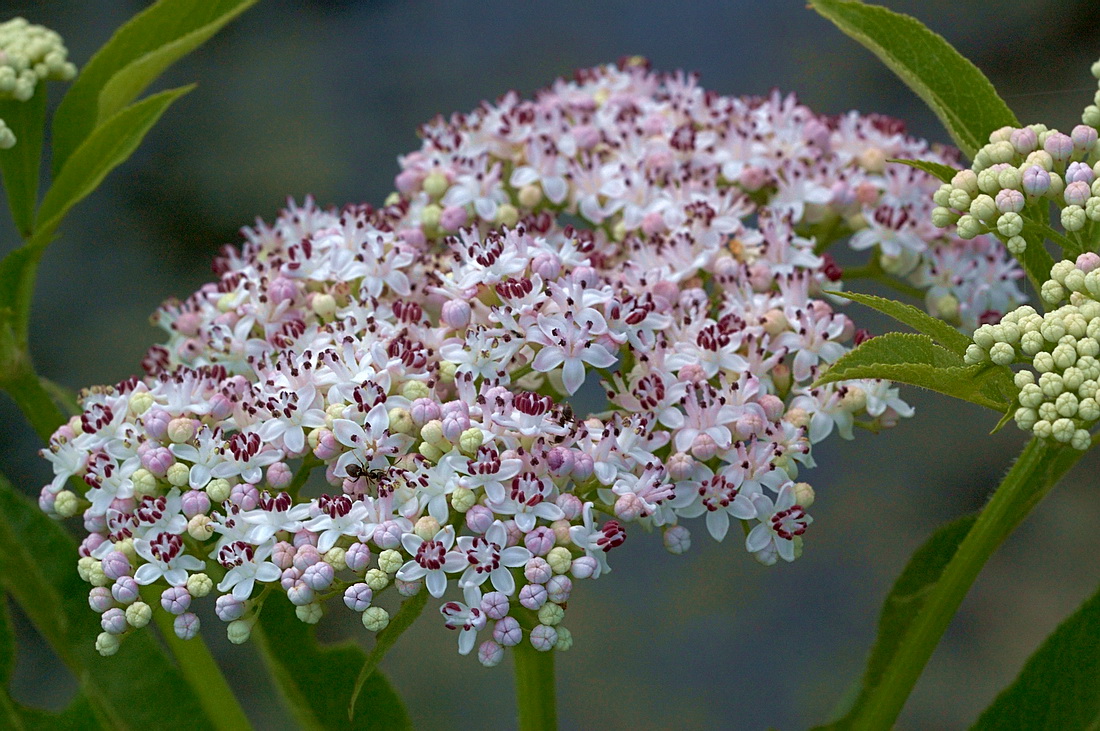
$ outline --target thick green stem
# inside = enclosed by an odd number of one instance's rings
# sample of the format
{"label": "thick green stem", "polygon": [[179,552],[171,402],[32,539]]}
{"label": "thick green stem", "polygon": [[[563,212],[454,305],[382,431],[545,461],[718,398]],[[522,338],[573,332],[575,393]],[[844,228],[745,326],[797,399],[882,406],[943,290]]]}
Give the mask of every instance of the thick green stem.
{"label": "thick green stem", "polygon": [[[153,616],[170,653],[175,658],[182,673],[214,727],[226,731],[253,728],[201,636],[197,636],[189,640],[180,639],[174,632],[174,617],[163,611],[154,611]],[[149,586],[142,589],[142,599],[153,606],[159,603],[159,589]]]}
{"label": "thick green stem", "polygon": [[12,397],[31,424],[37,434],[44,442],[48,442],[50,437],[57,427],[64,423],[67,419],[41,382],[28,361],[20,360],[8,373],[0,374],[0,386]]}
{"label": "thick green stem", "polygon": [[554,651],[539,652],[526,640],[512,648],[518,713],[518,726],[521,731],[535,731],[552,730],[557,728],[554,665]]}
{"label": "thick green stem", "polygon": [[1027,445],[986,506],[934,586],[921,610],[910,626],[880,683],[870,692],[861,714],[853,720],[852,729],[880,730],[892,727],[952,617],[987,560],[1005,539],[1084,453],[1064,446],[1049,446],[1033,438]]}

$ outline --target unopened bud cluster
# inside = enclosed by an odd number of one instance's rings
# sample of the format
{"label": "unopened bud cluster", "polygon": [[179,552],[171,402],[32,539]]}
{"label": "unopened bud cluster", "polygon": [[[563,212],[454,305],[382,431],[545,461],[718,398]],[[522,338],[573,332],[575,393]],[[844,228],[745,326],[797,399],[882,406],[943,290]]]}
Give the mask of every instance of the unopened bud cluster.
{"label": "unopened bud cluster", "polygon": [[1014,414],[1017,425],[1041,438],[1072,445],[1075,449],[1086,450],[1091,444],[1090,430],[1100,418],[1100,339],[1100,256],[1091,252],[1080,255],[1076,261],[1060,261],[1051,269],[1051,278],[1040,288],[1043,301],[1051,310],[1041,315],[1029,306],[1023,306],[1005,315],[999,323],[980,327],[966,353],[967,363],[992,362],[1001,366],[1024,361],[1033,369],[1016,372],[1015,383],[1019,390],[1019,407]]}
{"label": "unopened bud cluster", "polygon": [[[441,597],[444,626],[457,631],[459,649],[492,666],[517,642],[544,651],[569,648],[573,638],[563,623],[575,582],[605,575],[611,556],[637,524],[662,536],[667,550],[682,554],[692,543],[686,522],[699,517],[712,539],[732,538],[764,564],[793,560],[801,553],[815,491],[798,474],[814,464],[810,447],[834,432],[851,439],[854,426],[887,427],[913,412],[889,383],[865,379],[813,388],[816,378],[863,336],[820,293],[835,286],[835,265],[815,254],[811,234],[824,221],[904,207],[906,216],[881,215],[870,248],[908,247],[921,261],[974,261],[1011,273],[1004,259],[934,230],[928,239],[895,241],[900,226],[920,239],[929,229],[909,219],[927,174],[883,167],[884,158],[932,154],[883,117],[821,118],[788,98],[732,99],[708,93],[684,75],[657,75],[632,62],[582,71],[527,101],[514,94],[423,129],[423,148],[406,158],[386,206],[321,210],[310,201],[244,232],[244,245],[226,248],[214,264],[218,277],[183,301],[167,302],[153,319],[170,334],[143,362],[147,376],[84,392],[82,414],[57,431],[45,452],[56,478],[40,492],[41,508],[60,517],[82,515],[87,531],[79,567],[104,630],[96,645],[106,655],[155,612],[169,612],[181,638],[198,631],[197,602],[209,596],[233,643],[245,642],[267,601],[290,601],[302,622],[316,623],[330,605],[344,604],[372,632],[388,626],[392,594]],[[602,386],[606,401],[597,403],[569,402],[585,385]],[[1014,276],[1006,276],[998,298],[1014,303]],[[985,293],[963,309],[990,302]]]}
{"label": "unopened bud cluster", "polygon": [[[966,239],[989,233],[997,236],[1012,254],[1021,255],[1029,245],[1041,247],[1046,229],[1028,225],[1029,220],[1046,224],[1051,203],[1055,203],[1059,225],[1071,236],[1089,237],[1090,230],[1100,219],[1100,150],[1097,143],[1100,124],[1100,110],[1095,103],[1085,108],[1081,122],[1068,135],[1039,123],[1020,128],[1004,127],[991,134],[989,143],[976,152],[972,168],[960,171],[950,183],[942,185],[932,198],[937,206],[932,212],[934,224],[943,227],[955,226],[959,236]],[[1093,75],[1100,78],[1100,61],[1092,66]],[[1100,90],[1093,101],[1100,103]]]}
{"label": "unopened bud cluster", "polygon": [[[67,58],[67,50],[58,34],[42,26],[30,24],[20,16],[9,21],[0,23],[0,99],[8,99],[25,102],[31,99],[39,82],[50,80],[70,80],[76,75],[76,68]],[[11,148],[17,139],[11,129],[0,118],[0,149]]]}

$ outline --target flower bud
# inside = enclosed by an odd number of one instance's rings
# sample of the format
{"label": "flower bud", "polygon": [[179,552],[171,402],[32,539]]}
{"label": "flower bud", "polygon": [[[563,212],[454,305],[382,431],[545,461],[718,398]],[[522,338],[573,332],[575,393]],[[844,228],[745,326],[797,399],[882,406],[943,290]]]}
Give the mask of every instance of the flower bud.
{"label": "flower bud", "polygon": [[479,662],[485,667],[490,668],[497,666],[502,661],[504,653],[504,648],[499,644],[491,640],[486,640],[479,646],[478,653]]}
{"label": "flower bud", "polygon": [[219,478],[210,481],[206,486],[205,491],[212,503],[217,504],[223,503],[229,498],[231,491],[231,487],[227,480]]}
{"label": "flower bud", "polygon": [[125,609],[125,618],[127,623],[132,627],[139,629],[148,625],[152,618],[153,611],[151,607],[143,602],[135,602]]}
{"label": "flower bud", "polygon": [[546,587],[548,595],[548,600],[557,604],[565,604],[568,600],[572,590],[572,582],[566,575],[558,575],[550,578],[546,583]]}
{"label": "flower bud", "polygon": [[370,606],[362,613],[362,622],[365,628],[371,632],[378,632],[388,626],[390,619],[389,613],[383,608],[376,606]]}
{"label": "flower bud", "polygon": [[214,534],[214,527],[211,519],[208,515],[202,514],[193,516],[188,522],[187,527],[188,535],[197,540],[202,541],[208,540]]}
{"label": "flower bud", "polygon": [[95,644],[95,648],[100,655],[106,657],[116,654],[120,645],[120,640],[118,636],[105,632],[101,632],[97,637]]}
{"label": "flower bud", "polygon": [[113,599],[122,604],[129,604],[136,601],[140,594],[138,585],[132,577],[126,576],[119,578],[111,587],[110,592]]}
{"label": "flower bud", "polygon": [[229,641],[233,644],[239,645],[247,642],[250,637],[253,622],[245,620],[236,620],[230,622],[227,628],[227,636]]}
{"label": "flower bud", "polygon": [[505,647],[517,646],[522,640],[523,633],[518,621],[513,616],[504,616],[494,624],[492,634],[493,638],[496,642]]}
{"label": "flower bud", "polygon": [[173,629],[176,636],[183,640],[189,640],[198,635],[200,627],[200,621],[198,616],[190,612],[186,612],[176,617],[173,623]]}
{"label": "flower bud", "polygon": [[663,541],[666,548],[670,553],[678,555],[685,553],[691,546],[690,531],[682,525],[675,525],[667,528],[663,534]]}
{"label": "flower bud", "polygon": [[572,562],[570,572],[575,579],[582,580],[591,577],[597,572],[599,565],[595,558],[587,556],[581,556]]}
{"label": "flower bud", "polygon": [[218,597],[215,603],[215,612],[219,619],[226,622],[231,622],[243,616],[246,608],[245,602],[240,601],[230,594],[226,594]]}
{"label": "flower bud", "polygon": [[547,590],[542,584],[526,584],[520,589],[519,596],[519,601],[522,606],[533,611],[536,611],[543,606],[547,599]]}
{"label": "flower bud", "polygon": [[553,627],[544,624],[540,624],[531,631],[530,640],[531,644],[536,650],[545,652],[553,649],[557,641],[558,635]]}

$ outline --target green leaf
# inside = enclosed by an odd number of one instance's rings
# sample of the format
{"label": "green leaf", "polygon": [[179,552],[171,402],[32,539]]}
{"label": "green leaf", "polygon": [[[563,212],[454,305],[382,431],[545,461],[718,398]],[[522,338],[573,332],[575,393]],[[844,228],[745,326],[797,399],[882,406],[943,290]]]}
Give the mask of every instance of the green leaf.
{"label": "green leaf", "polygon": [[830,293],[853,301],[878,311],[930,337],[942,346],[961,357],[972,342],[971,339],[940,319],[935,318],[918,308],[898,301],[872,295],[853,292],[838,291]]}
{"label": "green leaf", "polygon": [[25,238],[32,233],[37,202],[46,112],[46,83],[38,83],[31,99],[21,102],[11,99],[0,100],[0,117],[12,130],[17,140],[15,146],[6,150],[0,150],[0,171],[13,220],[19,233]]}
{"label": "green leaf", "polygon": [[368,680],[374,673],[378,665],[400,636],[409,628],[422,612],[427,600],[427,592],[422,591],[404,601],[387,626],[377,634],[375,644],[359,672],[348,705],[348,720],[354,720],[358,698]]}
{"label": "green leaf", "polygon": [[329,646],[319,646],[314,639],[312,628],[297,619],[294,608],[284,597],[273,595],[264,604],[258,623],[253,627],[252,637],[299,726],[305,729],[320,731],[324,729],[411,729],[412,725],[401,700],[380,672],[373,672],[364,685],[355,710],[355,721],[349,724],[347,706],[358,672],[366,660],[366,655],[359,647],[350,642]]}
{"label": "green leaf", "polygon": [[[87,605],[88,585],[79,579],[75,567],[78,557],[76,543],[58,523],[45,516],[33,503],[16,493],[4,477],[0,477],[0,588],[8,591],[59,657],[76,676],[94,712],[111,729],[178,728],[199,729],[214,728],[176,667],[166,659],[149,630],[130,634],[116,655],[105,659],[93,647],[100,630],[98,617]],[[135,699],[156,699],[156,702],[135,702]]]}
{"label": "green leaf", "polygon": [[887,162],[903,164],[923,171],[932,175],[944,183],[951,183],[953,178],[959,171],[947,165],[942,164],[930,161],[906,159],[888,159]]}
{"label": "green leaf", "polygon": [[855,0],[811,0],[811,6],[845,33],[869,49],[909,86],[937,115],[962,151],[972,158],[978,149],[987,144],[990,133],[1004,126],[1020,127],[1019,122],[983,73],[942,38],[915,19],[878,6],[864,4]]}
{"label": "green leaf", "polygon": [[195,87],[191,85],[155,94],[119,112],[95,129],[71,155],[47,192],[39,210],[34,243],[42,247],[53,234],[61,220],[70,208],[93,191],[107,174],[130,156],[150,129],[174,101]]}
{"label": "green leaf", "polygon": [[972,728],[977,731],[990,731],[994,729],[1017,728],[1056,731],[1064,729],[1100,729],[1100,654],[1096,640],[1100,633],[1100,592],[1097,592],[1057,628],[1028,660],[1017,679],[997,697]]}
{"label": "green leaf", "polygon": [[60,104],[53,121],[53,169],[56,175],[95,128],[110,118],[143,92],[166,68],[203,43],[230,21],[256,2],[256,0],[160,0],[124,24],[86,65]]}
{"label": "green leaf", "polygon": [[1005,367],[988,365],[964,365],[962,359],[954,353],[936,344],[926,335],[895,333],[888,333],[865,342],[836,361],[818,380],[819,384],[866,378],[887,380],[921,387],[964,400],[1004,413],[1010,401],[1012,372]]}
{"label": "green leaf", "polygon": [[844,717],[827,725],[818,727],[821,731],[842,731],[851,727],[869,693],[881,680],[909,627],[922,608],[929,593],[940,577],[975,521],[977,516],[969,515],[941,527],[915,552],[885,600],[879,621],[877,637],[868,661],[861,690],[852,707]]}

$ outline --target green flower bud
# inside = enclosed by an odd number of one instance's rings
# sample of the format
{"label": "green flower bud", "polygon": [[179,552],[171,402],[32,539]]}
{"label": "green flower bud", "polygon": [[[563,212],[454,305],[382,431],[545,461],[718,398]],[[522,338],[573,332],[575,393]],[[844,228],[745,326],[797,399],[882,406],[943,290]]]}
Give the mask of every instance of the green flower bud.
{"label": "green flower bud", "polygon": [[543,195],[541,188],[533,184],[522,186],[517,195],[520,205],[527,209],[533,209],[541,202]]}
{"label": "green flower bud", "polygon": [[561,545],[550,550],[546,557],[546,559],[550,566],[554,574],[564,574],[568,572],[572,565],[572,556],[569,550]]}
{"label": "green flower bud", "polygon": [[1077,415],[1080,419],[1091,422],[1100,419],[1100,404],[1093,398],[1086,398],[1079,401]]}
{"label": "green flower bud", "polygon": [[970,215],[984,223],[989,223],[995,220],[999,213],[993,198],[985,194],[981,194],[975,198],[971,204],[969,211]]}
{"label": "green flower bud", "polygon": [[976,344],[971,344],[966,349],[964,357],[964,362],[971,365],[975,364],[979,364],[988,359],[988,353]]}
{"label": "green flower bud", "polygon": [[371,569],[366,572],[364,580],[366,584],[370,587],[373,592],[378,592],[385,588],[390,582],[389,575],[379,569]]}
{"label": "green flower bud", "polygon": [[1072,393],[1068,392],[1064,392],[1057,397],[1055,404],[1055,408],[1058,414],[1063,417],[1071,418],[1077,415],[1078,409],[1078,398]]}
{"label": "green flower bud", "polygon": [[426,176],[422,186],[424,191],[433,199],[438,199],[442,197],[450,187],[450,183],[444,175],[438,172],[434,172]]}
{"label": "green flower bud", "polygon": [[401,395],[408,400],[413,401],[419,398],[428,398],[431,394],[430,388],[426,384],[421,381],[409,380],[403,383],[401,389]]}
{"label": "green flower bud", "polygon": [[215,504],[223,503],[229,496],[231,491],[231,487],[228,481],[224,479],[218,478],[210,481],[205,488],[208,498]]}
{"label": "green flower bud", "polygon": [[1017,372],[1014,376],[1014,383],[1018,389],[1022,389],[1029,385],[1034,384],[1035,380],[1034,375],[1031,371],[1025,370]]}
{"label": "green flower bud", "polygon": [[456,512],[461,513],[465,513],[476,504],[477,498],[475,494],[469,489],[462,487],[458,487],[451,493],[451,505]]}
{"label": "green flower bud", "polygon": [[477,427],[471,427],[461,432],[459,440],[459,446],[461,451],[468,456],[472,456],[476,454],[478,449],[485,442],[485,437],[481,429]]}
{"label": "green flower bud", "polygon": [[1074,367],[1069,367],[1062,373],[1063,385],[1067,390],[1077,391],[1086,379],[1084,372],[1080,368]]}
{"label": "green flower bud", "polygon": [[1049,439],[1052,435],[1052,426],[1049,420],[1041,419],[1036,422],[1032,430],[1036,437],[1043,439]]}
{"label": "green flower bud", "polygon": [[133,393],[129,400],[129,410],[133,415],[137,416],[142,414],[146,411],[153,405],[154,401],[152,394],[147,391]]}
{"label": "green flower bud", "polygon": [[116,654],[119,648],[122,637],[105,632],[103,632],[98,635],[94,646],[101,656],[107,657]]}
{"label": "green flower bud", "polygon": [[540,624],[551,626],[555,626],[559,624],[564,617],[565,611],[561,606],[552,602],[546,602],[538,611],[538,617]]}
{"label": "green flower bud", "polygon": [[437,229],[439,225],[442,209],[437,204],[429,204],[422,209],[421,214],[421,220],[422,228],[429,231],[433,231]]}
{"label": "green flower bud", "polygon": [[953,176],[951,184],[954,188],[962,190],[972,197],[978,193],[977,175],[972,170],[966,169],[960,171]]}
{"label": "green flower bud", "polygon": [[1026,249],[1026,240],[1021,236],[1016,235],[1010,238],[1005,242],[1007,250],[1012,254],[1018,256],[1024,253]]}
{"label": "green flower bud", "polygon": [[1060,443],[1069,443],[1073,438],[1076,429],[1073,420],[1066,418],[1060,418],[1053,422],[1051,426],[1051,438]]}
{"label": "green flower bud", "polygon": [[1009,365],[1015,360],[1015,352],[1012,346],[1007,343],[999,342],[993,345],[989,352],[990,359],[994,364],[1001,365]]}
{"label": "green flower bud", "polygon": [[1061,210],[1061,222],[1066,231],[1071,232],[1081,231],[1088,222],[1087,215],[1082,207],[1075,205],[1070,205]]}
{"label": "green flower bud", "polygon": [[400,552],[392,549],[386,549],[381,552],[378,557],[378,561],[379,569],[386,574],[395,574],[403,564],[404,560]]}
{"label": "green flower bud", "polygon": [[148,625],[152,618],[152,608],[147,604],[141,601],[137,601],[126,608],[125,613],[126,619],[128,624],[133,627],[139,629]]}
{"label": "green flower bud", "polygon": [[555,650],[561,652],[568,651],[573,645],[574,641],[571,632],[566,628],[559,625],[556,628],[557,636],[557,640],[554,647]]}
{"label": "green flower bud", "polygon": [[325,553],[323,557],[325,562],[331,565],[335,571],[341,571],[348,567],[345,560],[346,554],[346,549],[336,546]]}
{"label": "green flower bud", "polygon": [[509,204],[503,204],[498,207],[496,219],[498,225],[511,228],[519,221],[519,212],[515,207]]}
{"label": "green flower bud", "polygon": [[963,211],[968,211],[973,199],[972,195],[966,191],[956,188],[951,191],[948,198],[948,207]]}
{"label": "green flower bud", "polygon": [[1014,419],[1017,425],[1021,430],[1030,431],[1038,419],[1037,412],[1032,408],[1021,407],[1014,412]]}
{"label": "green flower bud", "polygon": [[207,540],[214,534],[214,527],[210,517],[204,514],[196,514],[188,521],[187,528],[188,535],[196,540],[203,541]]}
{"label": "green flower bud", "polygon": [[1001,215],[997,220],[997,230],[1005,239],[1017,236],[1022,232],[1024,225],[1024,219],[1017,213],[1009,212]]}
{"label": "green flower bud", "polygon": [[1054,305],[1062,301],[1065,297],[1065,291],[1059,283],[1053,280],[1048,280],[1041,285],[1040,294],[1044,302],[1051,305]]}
{"label": "green flower bud", "polygon": [[423,540],[432,540],[441,528],[439,521],[430,516],[423,516],[414,524],[413,532]]}
{"label": "green flower bud", "polygon": [[427,442],[422,442],[418,448],[419,453],[431,462],[438,462],[443,457],[444,452],[437,447]]}
{"label": "green flower bud", "polygon": [[253,620],[249,619],[239,619],[230,622],[227,628],[227,637],[232,644],[240,645],[248,641],[250,637]]}
{"label": "green flower bud", "polygon": [[102,562],[97,560],[90,564],[87,571],[88,576],[87,581],[93,586],[99,587],[112,585],[113,581],[107,578],[103,571]]}
{"label": "green flower bud", "polygon": [[448,361],[440,361],[438,372],[441,381],[446,384],[454,383],[455,373],[458,367],[457,365]]}
{"label": "green flower bud", "polygon": [[176,462],[168,468],[166,476],[167,481],[172,485],[176,487],[183,487],[189,483],[190,472],[190,468],[186,465],[180,462]]}
{"label": "green flower bud", "polygon": [[1091,445],[1091,438],[1089,432],[1084,429],[1076,429],[1070,442],[1070,443],[1073,448],[1081,451],[1086,451]]}
{"label": "green flower bud", "polygon": [[79,500],[76,494],[68,490],[62,490],[55,495],[54,510],[61,519],[69,518],[75,516],[79,511],[80,505]]}
{"label": "green flower bud", "polygon": [[317,624],[322,617],[323,611],[319,602],[311,602],[311,603],[295,607],[295,613],[298,619],[304,623],[309,624]]}
{"label": "green flower bud", "polygon": [[138,468],[131,477],[135,497],[139,500],[141,496],[151,495],[155,495],[157,491],[157,480],[149,471],[143,468]]}
{"label": "green flower bud", "polygon": [[388,430],[392,433],[397,433],[412,436],[416,435],[416,428],[414,423],[408,410],[401,408],[394,408],[389,410],[389,425]]}
{"label": "green flower bud", "polygon": [[1005,189],[1020,190],[1022,187],[1022,173],[1018,168],[1010,167],[1002,170],[998,173],[997,178],[1000,189]]}
{"label": "green flower bud", "polygon": [[959,238],[966,240],[972,239],[985,232],[986,228],[974,216],[967,214],[961,216],[956,225],[956,232]]}
{"label": "green flower bud", "polygon": [[933,225],[939,228],[946,228],[956,223],[961,215],[948,208],[940,206],[932,209],[931,218]]}
{"label": "green flower bud", "polygon": [[389,613],[381,607],[375,606],[371,606],[364,611],[362,617],[362,622],[365,628],[371,632],[378,632],[388,626],[390,619]]}

